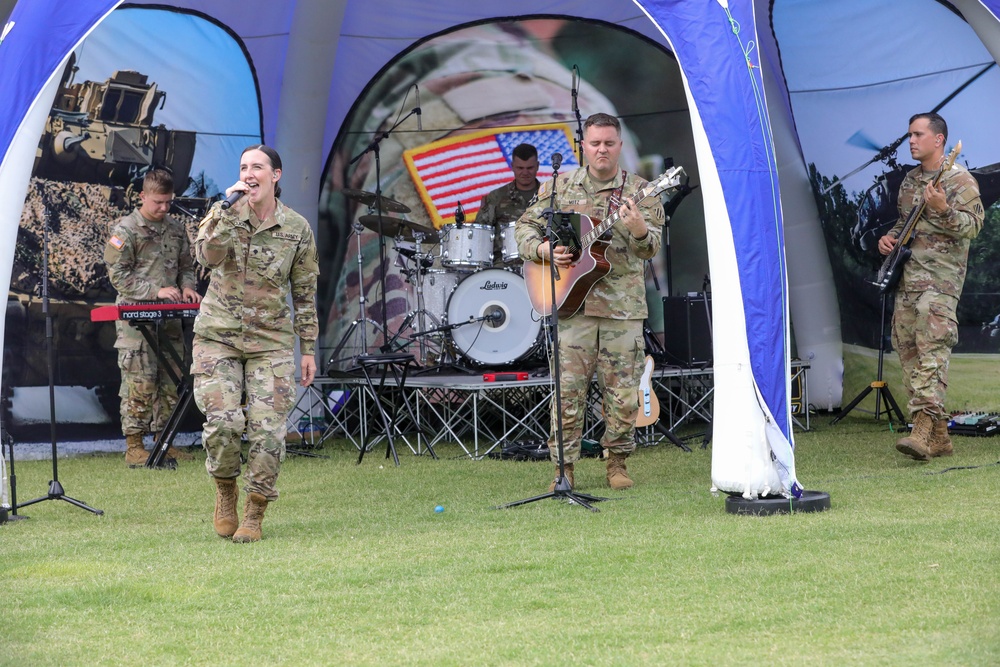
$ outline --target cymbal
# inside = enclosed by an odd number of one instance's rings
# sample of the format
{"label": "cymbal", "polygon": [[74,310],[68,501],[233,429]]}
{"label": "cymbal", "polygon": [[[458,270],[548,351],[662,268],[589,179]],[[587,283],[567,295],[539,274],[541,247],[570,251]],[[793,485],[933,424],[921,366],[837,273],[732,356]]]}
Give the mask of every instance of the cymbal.
{"label": "cymbal", "polygon": [[[343,189],[342,192],[348,198],[356,200],[371,208],[376,208],[375,203],[378,198],[376,194],[367,191],[351,189]],[[395,200],[382,196],[380,200],[381,202],[381,209],[383,212],[396,213],[408,213],[411,209],[405,205]]]}
{"label": "cymbal", "polygon": [[428,236],[437,233],[433,228],[424,226],[422,223],[384,215],[381,218],[381,231],[378,215],[365,215],[358,218],[359,222],[368,229],[388,237],[399,237],[409,240],[414,240],[413,232],[423,233]]}

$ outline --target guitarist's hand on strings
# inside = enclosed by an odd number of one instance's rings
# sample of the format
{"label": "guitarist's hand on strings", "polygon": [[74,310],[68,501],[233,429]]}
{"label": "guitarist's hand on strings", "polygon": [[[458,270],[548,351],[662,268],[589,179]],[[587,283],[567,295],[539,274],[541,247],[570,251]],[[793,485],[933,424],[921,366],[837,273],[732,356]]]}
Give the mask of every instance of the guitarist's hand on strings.
{"label": "guitarist's hand on strings", "polygon": [[924,193],[924,200],[927,206],[938,214],[943,214],[947,212],[949,207],[947,201],[944,189],[932,181],[927,184]]}
{"label": "guitarist's hand on strings", "polygon": [[648,234],[648,227],[640,211],[638,205],[634,204],[628,199],[621,204],[619,210],[621,221],[628,230],[633,239],[643,240]]}
{"label": "guitarist's hand on strings", "polygon": [[878,248],[880,254],[887,255],[891,252],[898,239],[894,235],[886,234],[879,239]]}
{"label": "guitarist's hand on strings", "polygon": [[[572,254],[566,246],[556,246],[554,250],[554,262],[557,267],[564,268],[568,267],[572,264],[573,258]],[[548,260],[550,251],[549,247],[550,245],[548,241],[543,241],[538,247],[537,254],[540,259]]]}

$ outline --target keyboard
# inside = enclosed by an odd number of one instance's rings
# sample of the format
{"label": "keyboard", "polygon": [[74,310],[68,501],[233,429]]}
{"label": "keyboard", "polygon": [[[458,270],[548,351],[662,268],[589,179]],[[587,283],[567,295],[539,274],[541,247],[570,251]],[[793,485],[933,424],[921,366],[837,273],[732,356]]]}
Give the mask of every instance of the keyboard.
{"label": "keyboard", "polygon": [[179,318],[195,318],[199,311],[200,303],[188,303],[150,302],[148,303],[120,304],[95,307],[91,312],[91,322],[98,322],[124,320],[129,321],[150,321]]}

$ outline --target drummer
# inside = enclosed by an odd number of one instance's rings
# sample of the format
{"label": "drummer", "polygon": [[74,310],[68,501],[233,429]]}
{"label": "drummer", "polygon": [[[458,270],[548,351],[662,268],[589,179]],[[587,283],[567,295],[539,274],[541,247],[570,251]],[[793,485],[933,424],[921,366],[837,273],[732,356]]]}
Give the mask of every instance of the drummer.
{"label": "drummer", "polygon": [[[515,177],[513,181],[491,191],[483,197],[475,220],[475,224],[492,225],[494,229],[494,244],[493,265],[497,267],[505,265],[503,254],[504,243],[502,234],[507,223],[515,223],[534,198],[539,188],[539,182],[536,177],[539,167],[537,148],[529,143],[521,143],[513,149],[511,168]],[[516,257],[507,263],[519,266],[523,263]],[[512,228],[506,232],[512,234]]]}

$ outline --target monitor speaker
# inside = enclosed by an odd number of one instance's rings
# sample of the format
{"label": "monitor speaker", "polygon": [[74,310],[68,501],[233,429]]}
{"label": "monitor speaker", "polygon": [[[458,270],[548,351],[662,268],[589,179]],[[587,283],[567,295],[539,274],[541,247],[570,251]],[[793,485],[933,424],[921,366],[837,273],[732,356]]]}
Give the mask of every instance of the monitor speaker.
{"label": "monitor speaker", "polygon": [[711,319],[711,295],[704,293],[689,293],[683,296],[663,296],[664,336],[664,350],[667,363],[687,368],[711,366],[713,358]]}

